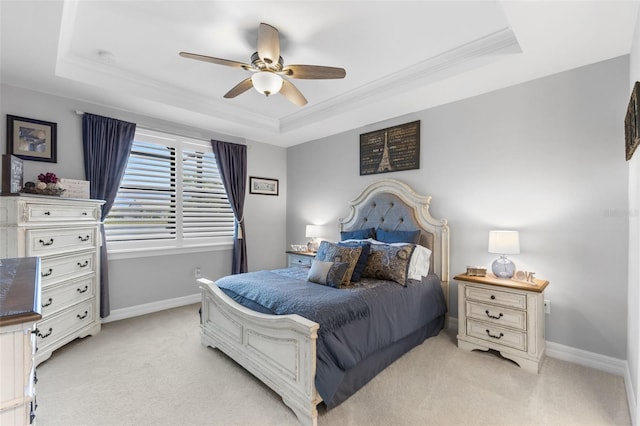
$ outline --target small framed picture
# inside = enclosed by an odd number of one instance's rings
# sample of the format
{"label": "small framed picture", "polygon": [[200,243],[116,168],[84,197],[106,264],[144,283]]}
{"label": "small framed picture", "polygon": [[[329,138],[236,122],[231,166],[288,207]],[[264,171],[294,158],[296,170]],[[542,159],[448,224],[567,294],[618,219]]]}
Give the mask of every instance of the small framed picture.
{"label": "small framed picture", "polygon": [[15,156],[23,160],[30,160],[57,163],[56,152],[57,125],[56,123],[22,117],[7,115],[7,154]]}
{"label": "small framed picture", "polygon": [[250,177],[250,193],[253,194],[274,195],[277,196],[279,193],[279,180],[275,179],[266,178],[258,177]]}
{"label": "small framed picture", "polygon": [[625,152],[627,161],[631,159],[636,149],[640,144],[640,104],[639,100],[640,94],[640,82],[635,82],[629,103],[625,119]]}

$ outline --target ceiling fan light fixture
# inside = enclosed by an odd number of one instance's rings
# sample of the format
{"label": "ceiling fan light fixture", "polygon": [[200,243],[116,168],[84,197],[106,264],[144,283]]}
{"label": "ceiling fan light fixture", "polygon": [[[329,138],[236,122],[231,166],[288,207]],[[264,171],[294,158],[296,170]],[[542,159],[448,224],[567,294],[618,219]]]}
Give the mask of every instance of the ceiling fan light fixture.
{"label": "ceiling fan light fixture", "polygon": [[282,87],[283,83],[282,77],[272,72],[268,71],[262,71],[256,73],[252,75],[251,79],[254,87],[258,92],[267,96],[278,93]]}

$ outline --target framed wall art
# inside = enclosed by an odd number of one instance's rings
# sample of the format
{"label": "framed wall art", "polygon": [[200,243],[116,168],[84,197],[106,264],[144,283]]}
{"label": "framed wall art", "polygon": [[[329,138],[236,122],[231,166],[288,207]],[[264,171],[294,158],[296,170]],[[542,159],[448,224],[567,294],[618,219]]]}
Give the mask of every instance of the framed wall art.
{"label": "framed wall art", "polygon": [[415,169],[419,169],[420,149],[420,120],[401,125],[371,132],[360,135],[360,176],[365,175]]}
{"label": "framed wall art", "polygon": [[635,82],[632,92],[625,119],[625,147],[626,159],[627,161],[631,159],[636,149],[640,143],[640,120],[639,115],[640,111],[640,107],[638,103],[638,98],[640,90],[640,82]]}
{"label": "framed wall art", "polygon": [[250,193],[252,194],[273,195],[277,196],[279,193],[279,180],[275,179],[256,177],[251,176],[250,179]]}
{"label": "framed wall art", "polygon": [[23,160],[30,160],[57,163],[56,153],[57,123],[10,115],[7,115],[7,153],[15,156]]}

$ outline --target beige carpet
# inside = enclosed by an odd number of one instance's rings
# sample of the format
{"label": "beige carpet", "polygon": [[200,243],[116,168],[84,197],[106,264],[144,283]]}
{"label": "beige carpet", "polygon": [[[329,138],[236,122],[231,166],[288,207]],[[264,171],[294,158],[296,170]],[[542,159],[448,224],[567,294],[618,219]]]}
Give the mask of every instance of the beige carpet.
{"label": "beige carpet", "polygon": [[[297,425],[297,419],[273,392],[219,351],[200,345],[197,304],[126,320],[104,324],[101,334],[74,342],[55,352],[52,358],[38,367],[37,401],[37,422],[39,426],[70,425]],[[455,333],[447,331],[415,348],[388,368],[343,404],[330,411],[320,408],[318,425],[629,425],[630,421],[623,381],[621,377],[550,358],[545,359],[540,376],[531,374],[492,353],[460,351],[455,346]]]}

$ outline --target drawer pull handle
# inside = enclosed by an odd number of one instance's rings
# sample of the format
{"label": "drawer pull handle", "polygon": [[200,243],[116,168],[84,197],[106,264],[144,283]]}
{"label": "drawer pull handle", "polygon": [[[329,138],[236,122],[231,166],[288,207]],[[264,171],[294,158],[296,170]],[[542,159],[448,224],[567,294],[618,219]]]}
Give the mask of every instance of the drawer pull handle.
{"label": "drawer pull handle", "polygon": [[43,304],[42,303],[42,308],[50,306],[53,302],[52,298],[49,298],[47,302]]}
{"label": "drawer pull handle", "polygon": [[486,315],[490,318],[493,319],[500,319],[503,315],[503,313],[499,313],[499,315],[497,316],[491,315],[489,311],[487,310],[485,310]]}
{"label": "drawer pull handle", "polygon": [[496,297],[493,295],[491,295],[490,298],[491,300],[495,300]]}
{"label": "drawer pull handle", "polygon": [[48,211],[46,211],[42,214],[49,216],[52,214]]}
{"label": "drawer pull handle", "polygon": [[499,339],[505,335],[502,332],[498,335],[492,335],[488,329],[486,329],[486,332],[488,336],[495,339]]}
{"label": "drawer pull handle", "polygon": [[83,315],[77,314],[77,318],[81,320],[86,318],[88,315],[88,311],[85,310],[84,314]]}
{"label": "drawer pull handle", "polygon": [[49,242],[46,242],[42,240],[39,240],[40,243],[44,246],[49,246],[53,244],[54,243],[54,239],[50,237]]}
{"label": "drawer pull handle", "polygon": [[34,371],[34,384],[37,384],[38,380],[37,374],[37,370],[35,368]]}
{"label": "drawer pull handle", "polygon": [[50,267],[48,270],[48,272],[42,272],[41,275],[42,277],[46,277],[51,275],[53,271]]}
{"label": "drawer pull handle", "polygon": [[48,332],[46,334],[42,334],[42,332],[38,329],[35,330],[36,335],[41,338],[44,339],[51,335],[53,330],[51,329],[53,328],[49,328]]}
{"label": "drawer pull handle", "polygon": [[84,216],[87,216],[89,214],[86,212],[82,212],[83,217]]}
{"label": "drawer pull handle", "polygon": [[83,263],[77,262],[77,265],[81,268],[87,267],[89,264],[88,260],[84,260],[86,261]]}
{"label": "drawer pull handle", "polygon": [[89,241],[90,237],[88,234],[86,237],[79,236],[77,237],[81,240],[80,241],[84,242]]}
{"label": "drawer pull handle", "polygon": [[80,294],[84,293],[88,291],[88,285],[85,285],[84,289],[77,288],[77,290]]}

